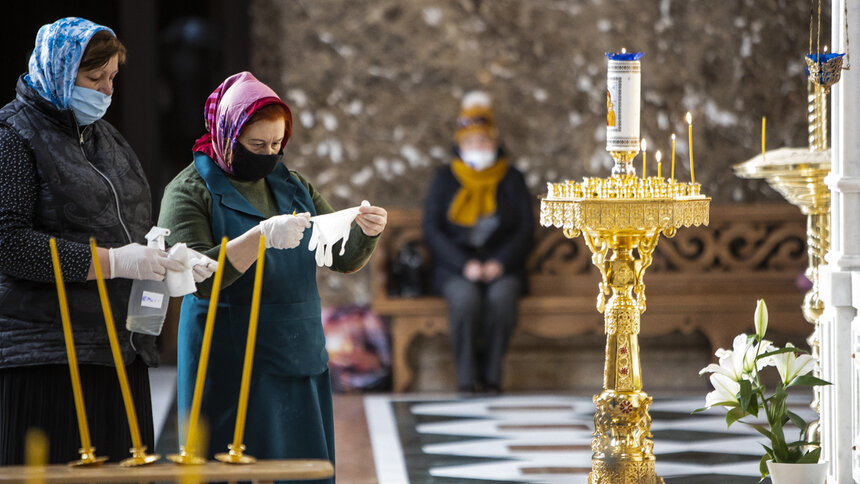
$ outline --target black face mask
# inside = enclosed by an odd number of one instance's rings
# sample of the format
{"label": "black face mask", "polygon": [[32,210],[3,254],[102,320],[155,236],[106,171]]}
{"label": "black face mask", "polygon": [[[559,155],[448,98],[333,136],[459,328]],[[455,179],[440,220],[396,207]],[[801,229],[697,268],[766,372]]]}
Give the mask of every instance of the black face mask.
{"label": "black face mask", "polygon": [[233,175],[237,178],[247,181],[257,181],[272,173],[282,158],[283,152],[272,155],[264,155],[256,154],[246,149],[238,140],[235,145],[236,147],[233,153],[233,163],[232,161]]}

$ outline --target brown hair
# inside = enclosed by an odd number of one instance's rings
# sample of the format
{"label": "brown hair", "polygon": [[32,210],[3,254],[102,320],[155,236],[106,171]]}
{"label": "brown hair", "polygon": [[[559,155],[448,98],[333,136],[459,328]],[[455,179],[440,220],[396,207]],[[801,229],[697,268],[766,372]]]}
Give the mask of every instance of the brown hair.
{"label": "brown hair", "polygon": [[112,57],[117,56],[119,64],[123,64],[126,59],[126,48],[116,37],[106,30],[99,30],[89,41],[82,57],[78,70],[83,71],[95,69],[103,66],[109,62]]}
{"label": "brown hair", "polygon": [[285,138],[284,143],[290,138],[292,130],[292,119],[291,114],[288,109],[282,103],[271,103],[273,104],[268,104],[254,112],[250,119],[244,124],[243,129],[259,121],[275,121],[281,119],[285,120]]}

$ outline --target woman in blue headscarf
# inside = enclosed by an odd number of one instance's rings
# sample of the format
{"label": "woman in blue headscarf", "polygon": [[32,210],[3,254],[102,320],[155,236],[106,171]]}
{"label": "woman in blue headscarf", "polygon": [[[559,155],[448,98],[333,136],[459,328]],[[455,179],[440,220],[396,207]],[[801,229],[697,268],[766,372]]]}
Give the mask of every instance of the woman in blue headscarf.
{"label": "woman in blue headscarf", "polygon": [[[117,130],[101,118],[110,104],[114,78],[125,59],[125,49],[110,29],[79,18],[65,18],[40,28],[27,73],[18,79],[16,99],[0,109],[0,323],[0,465],[23,464],[25,432],[32,427],[42,428],[49,437],[51,462],[65,462],[78,458],[80,443],[48,240],[55,236],[68,295],[72,325],[92,442],[98,454],[116,460],[126,458],[132,445],[95,282],[88,239],[94,236],[99,244],[98,253],[105,275],[115,321],[125,322],[131,279],[163,279],[166,269],[182,269],[162,251],[140,245],[152,224],[150,190],[137,156]],[[153,427],[147,366],[136,355],[130,335],[121,323],[117,331],[145,446],[153,447]]]}

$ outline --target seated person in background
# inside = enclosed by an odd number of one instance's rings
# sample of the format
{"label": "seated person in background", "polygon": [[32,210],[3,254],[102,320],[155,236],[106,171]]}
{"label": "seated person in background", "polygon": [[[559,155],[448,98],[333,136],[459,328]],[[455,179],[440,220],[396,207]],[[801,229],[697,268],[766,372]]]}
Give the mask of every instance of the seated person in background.
{"label": "seated person in background", "polygon": [[516,324],[518,297],[524,288],[524,263],[532,243],[534,226],[532,199],[521,173],[507,162],[500,146],[489,95],[475,91],[464,96],[455,134],[456,145],[452,162],[438,170],[428,192],[424,207],[423,232],[433,257],[433,283],[448,302],[450,330],[459,390],[465,392],[480,390],[494,393],[500,391],[503,361],[511,333]]}

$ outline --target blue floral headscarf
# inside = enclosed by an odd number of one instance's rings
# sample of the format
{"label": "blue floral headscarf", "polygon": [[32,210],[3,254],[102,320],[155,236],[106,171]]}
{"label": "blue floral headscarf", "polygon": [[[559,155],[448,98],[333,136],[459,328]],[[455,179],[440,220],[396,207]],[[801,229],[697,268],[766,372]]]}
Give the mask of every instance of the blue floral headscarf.
{"label": "blue floral headscarf", "polygon": [[43,97],[59,109],[68,109],[79,66],[88,42],[98,31],[105,30],[115,35],[110,28],[96,24],[88,20],[76,17],[67,17],[42,26],[38,32],[34,48],[29,61],[29,71],[24,80]]}

